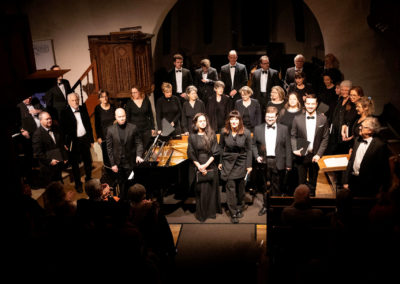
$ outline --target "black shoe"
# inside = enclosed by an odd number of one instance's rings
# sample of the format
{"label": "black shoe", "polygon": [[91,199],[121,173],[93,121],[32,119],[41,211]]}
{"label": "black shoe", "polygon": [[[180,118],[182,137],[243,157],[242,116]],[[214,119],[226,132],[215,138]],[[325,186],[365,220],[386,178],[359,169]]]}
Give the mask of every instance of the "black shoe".
{"label": "black shoe", "polygon": [[259,216],[261,216],[265,214],[266,214],[267,210],[266,207],[262,207],[258,213]]}
{"label": "black shoe", "polygon": [[242,218],[243,216],[242,211],[241,210],[237,210],[236,215],[237,218]]}
{"label": "black shoe", "polygon": [[239,223],[239,221],[236,215],[232,215],[231,217],[231,221],[234,225],[235,224]]}
{"label": "black shoe", "polygon": [[75,185],[75,188],[78,193],[82,193],[83,191],[82,184],[77,184],[79,185]]}

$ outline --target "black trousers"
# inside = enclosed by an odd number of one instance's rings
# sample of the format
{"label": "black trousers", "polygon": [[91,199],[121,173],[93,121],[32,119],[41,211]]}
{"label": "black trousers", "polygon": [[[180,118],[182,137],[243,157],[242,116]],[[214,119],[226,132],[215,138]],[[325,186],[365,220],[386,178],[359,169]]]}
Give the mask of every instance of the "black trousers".
{"label": "black trousers", "polygon": [[228,179],[225,186],[226,190],[227,202],[228,208],[232,215],[235,214],[238,210],[242,210],[243,209],[244,201],[245,187],[244,182],[244,178],[240,178],[238,179]]}
{"label": "black trousers", "polygon": [[[311,162],[314,155],[312,155],[314,154],[310,153],[303,157],[296,157],[295,160],[295,164],[297,168],[298,172],[298,178],[299,184],[307,184],[310,188],[311,194],[315,194],[316,187],[319,169],[318,163]],[[308,179],[307,181],[307,177],[308,175]]]}
{"label": "black trousers", "polygon": [[86,136],[73,140],[72,146],[72,150],[70,153],[70,162],[76,187],[82,184],[81,179],[79,166],[79,162],[82,160],[84,164],[84,168],[86,176],[86,180],[91,179],[92,165],[92,159],[90,150],[91,144],[89,140]]}
{"label": "black trousers", "polygon": [[119,193],[118,198],[119,196],[122,200],[126,200],[127,198],[127,194],[129,187],[133,184],[133,180],[128,180],[130,174],[131,174],[132,171],[133,170],[126,167],[120,166],[118,166],[117,181],[117,182],[119,186]]}

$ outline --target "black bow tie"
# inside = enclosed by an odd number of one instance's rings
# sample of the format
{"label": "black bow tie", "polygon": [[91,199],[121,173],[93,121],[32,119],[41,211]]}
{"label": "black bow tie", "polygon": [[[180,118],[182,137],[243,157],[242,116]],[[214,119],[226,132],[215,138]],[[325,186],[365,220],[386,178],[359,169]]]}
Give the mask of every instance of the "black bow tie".
{"label": "black bow tie", "polygon": [[182,72],[182,70],[176,70],[176,72]]}
{"label": "black bow tie", "polygon": [[315,117],[313,116],[307,116],[307,119],[315,119]]}
{"label": "black bow tie", "polygon": [[48,129],[47,132],[50,133],[53,131],[50,129]]}
{"label": "black bow tie", "polygon": [[230,66],[230,68],[235,68],[235,66]]}
{"label": "black bow tie", "polygon": [[358,140],[359,143],[363,143],[368,144],[368,141],[365,140],[360,137]]}
{"label": "black bow tie", "polygon": [[268,74],[268,71],[262,71],[262,74]]}
{"label": "black bow tie", "polygon": [[74,110],[74,113],[79,113],[81,111],[78,110]]}
{"label": "black bow tie", "polygon": [[271,125],[267,125],[267,129],[268,129],[270,128],[275,129],[275,126]]}
{"label": "black bow tie", "polygon": [[59,86],[63,85],[62,81],[61,83],[58,83],[58,87]]}

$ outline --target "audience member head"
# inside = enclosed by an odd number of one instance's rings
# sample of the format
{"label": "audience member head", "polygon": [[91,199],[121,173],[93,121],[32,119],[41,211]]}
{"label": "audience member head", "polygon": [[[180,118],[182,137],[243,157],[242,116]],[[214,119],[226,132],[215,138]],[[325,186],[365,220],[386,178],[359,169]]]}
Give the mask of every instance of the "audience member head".
{"label": "audience member head", "polygon": [[293,195],[294,199],[294,206],[306,206],[310,205],[310,189],[307,185],[303,184],[301,184],[296,187],[296,188]]}
{"label": "audience member head", "polygon": [[274,106],[268,106],[266,110],[265,119],[267,125],[272,125],[276,123],[278,116],[278,109]]}
{"label": "audience member head", "polygon": [[350,90],[349,94],[351,102],[354,103],[355,103],[362,97],[364,97],[364,93],[362,88],[359,86],[353,86]]}
{"label": "audience member head", "polygon": [[224,90],[225,86],[224,82],[222,81],[216,81],[214,84],[214,90],[216,93],[216,94],[220,96],[223,95]]}
{"label": "audience member head", "polygon": [[137,183],[133,185],[128,189],[127,197],[131,204],[138,204],[142,202],[142,201],[146,199],[146,190],[144,186],[141,184]]}
{"label": "audience member head", "polygon": [[261,63],[259,63],[261,67],[264,71],[267,71],[269,69],[270,65],[269,57],[267,55],[263,55],[262,57],[261,55],[259,62]]}
{"label": "audience member head", "polygon": [[90,199],[95,201],[99,201],[102,200],[103,192],[102,184],[101,183],[99,179],[91,179],[85,183],[85,191],[89,198]]}
{"label": "audience member head", "polygon": [[373,117],[368,117],[361,123],[360,130],[360,136],[364,139],[371,137],[379,131],[380,125],[377,119]]}
{"label": "audience member head", "polygon": [[374,105],[373,100],[367,97],[361,97],[356,103],[356,110],[358,114],[358,115],[363,116],[365,117],[370,116],[374,113]]}
{"label": "audience member head", "polygon": [[225,134],[229,134],[230,131],[233,131],[239,134],[243,134],[244,133],[244,129],[243,120],[239,112],[240,111],[234,110],[230,112],[227,119],[226,119],[224,131]]}
{"label": "audience member head", "polygon": [[276,102],[281,102],[283,101],[285,96],[285,92],[283,88],[279,86],[273,86],[271,89],[271,95],[270,93],[271,99],[271,101]]}
{"label": "audience member head", "polygon": [[126,113],[124,109],[122,108],[117,108],[115,112],[115,117],[118,124],[118,125],[122,125],[121,126],[125,124],[126,122]]}
{"label": "audience member head", "polygon": [[170,83],[164,82],[163,84],[162,82],[161,88],[163,93],[166,99],[167,98],[171,98],[172,96],[172,85]]}
{"label": "audience member head", "polygon": [[246,86],[242,86],[244,87],[240,88],[239,92],[241,95],[243,101],[248,101],[252,95],[253,94],[253,90],[250,87]]}
{"label": "audience member head", "polygon": [[186,88],[187,99],[190,101],[196,101],[198,98],[198,93],[197,95],[198,89],[193,85],[191,85]]}
{"label": "audience member head", "polygon": [[80,101],[79,96],[77,93],[69,93],[67,97],[69,106],[73,109],[77,110],[79,109],[79,105]]}
{"label": "audience member head", "polygon": [[48,215],[57,215],[61,216],[72,215],[75,211],[75,209],[71,202],[72,196],[66,193],[63,186],[62,182],[51,182],[47,187],[43,195],[44,203],[44,209]]}
{"label": "audience member head", "polygon": [[175,54],[173,57],[174,62],[173,63],[176,69],[179,70],[182,68],[183,64],[183,56],[180,54]]}
{"label": "audience member head", "polygon": [[294,58],[294,62],[296,70],[297,69],[302,69],[304,65],[305,61],[305,57],[301,54],[297,54]]}
{"label": "audience member head", "polygon": [[131,98],[132,100],[139,99],[144,99],[145,95],[144,93],[139,86],[134,85],[133,87],[132,85],[131,92]]}
{"label": "audience member head", "polygon": [[52,124],[52,118],[48,112],[44,111],[42,111],[39,115],[39,120],[42,126],[43,127],[49,129],[51,128]]}
{"label": "audience member head", "polygon": [[345,80],[340,83],[340,91],[341,97],[345,98],[344,99],[348,98],[350,93],[350,89],[352,88],[352,82],[349,80]]}
{"label": "audience member head", "polygon": [[229,50],[228,57],[228,58],[230,65],[234,66],[236,64],[238,56],[236,50],[231,50],[230,52]]}
{"label": "audience member head", "polygon": [[298,96],[296,92],[291,92],[290,94],[289,92],[287,103],[285,105],[285,109],[299,109],[301,108],[301,104],[298,98]]}

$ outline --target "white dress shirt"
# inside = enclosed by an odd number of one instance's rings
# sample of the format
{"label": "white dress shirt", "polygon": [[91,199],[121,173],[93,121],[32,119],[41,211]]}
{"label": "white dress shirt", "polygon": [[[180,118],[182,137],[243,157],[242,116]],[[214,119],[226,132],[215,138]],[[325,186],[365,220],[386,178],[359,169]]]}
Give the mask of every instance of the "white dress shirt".
{"label": "white dress shirt", "polygon": [[276,141],[277,135],[277,124],[275,122],[269,129],[266,123],[265,130],[265,134],[266,152],[266,156],[275,156]]}
{"label": "white dress shirt", "polygon": [[367,143],[360,143],[358,148],[356,154],[353,165],[353,174],[357,176],[359,175],[360,166],[364,157],[365,154],[373,138],[371,137],[368,138],[363,140],[367,141]]}
{"label": "white dress shirt", "polygon": [[[316,126],[316,114],[315,111],[313,115],[309,115],[307,112],[305,117],[306,123],[307,139],[310,143],[307,150],[309,151],[307,152],[312,152],[313,148],[313,144],[315,136]],[[308,119],[308,117],[315,117],[312,119]]]}
{"label": "white dress shirt", "polygon": [[202,72],[202,79],[206,80],[208,75],[208,73],[206,73]]}
{"label": "white dress shirt", "polygon": [[81,137],[85,135],[86,134],[86,130],[83,124],[80,112],[79,113],[79,109],[77,110],[71,107],[71,109],[75,116],[77,123],[77,137]]}
{"label": "white dress shirt", "polygon": [[[179,93],[183,93],[182,86],[182,74],[183,70],[181,69],[176,69],[175,67],[175,71],[176,81],[176,89],[177,87],[176,92]],[[182,71],[180,72],[176,72],[178,70]]]}
{"label": "white dress shirt", "polygon": [[267,91],[266,87],[267,89],[268,75],[268,71],[267,69],[267,73],[261,73],[265,70],[262,69],[261,71],[260,84],[260,90],[261,92],[265,92]]}
{"label": "white dress shirt", "polygon": [[[231,78],[232,86],[231,84],[231,89],[235,88],[234,87],[234,79],[236,67],[234,68],[230,68],[233,66],[231,65],[229,65]],[[236,65],[232,65],[234,66],[236,66]]]}

